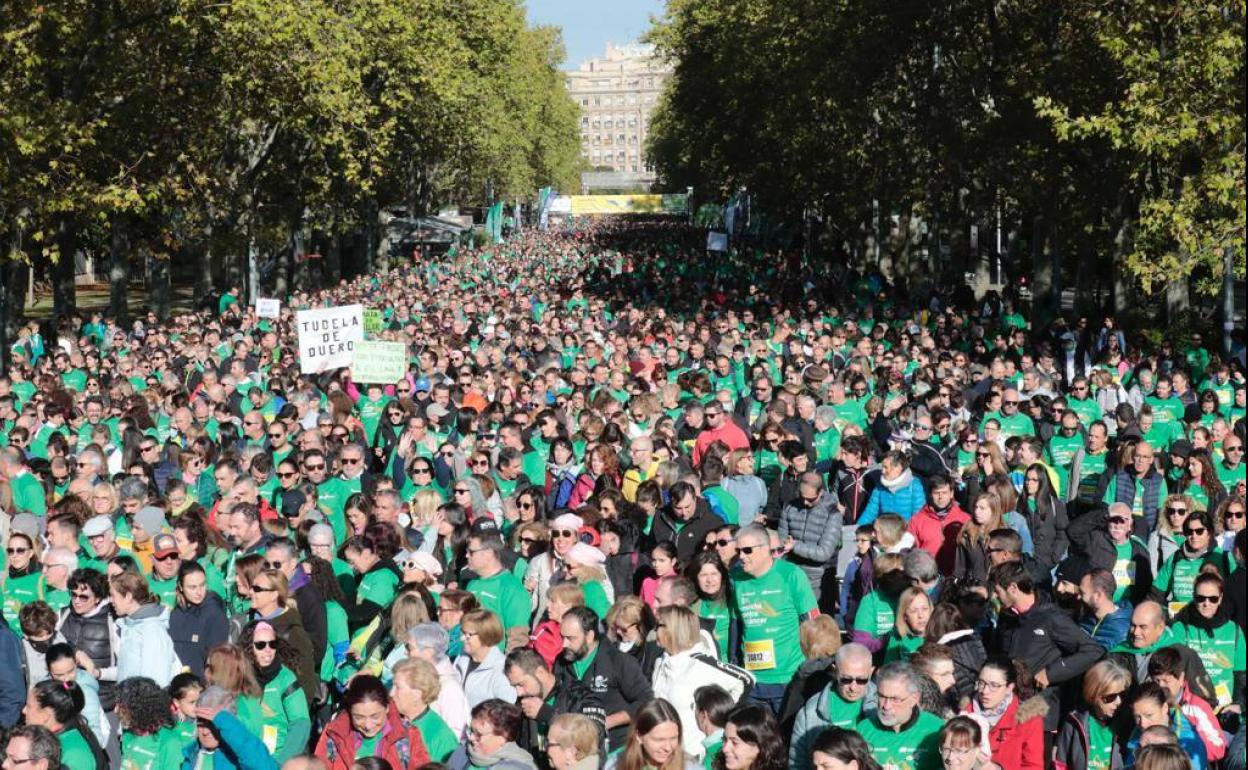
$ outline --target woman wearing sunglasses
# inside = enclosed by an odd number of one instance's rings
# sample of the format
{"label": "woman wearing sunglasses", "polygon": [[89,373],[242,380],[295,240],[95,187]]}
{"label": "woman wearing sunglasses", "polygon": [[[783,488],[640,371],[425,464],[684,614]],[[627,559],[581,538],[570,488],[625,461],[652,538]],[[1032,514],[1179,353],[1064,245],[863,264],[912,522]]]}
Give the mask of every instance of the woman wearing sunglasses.
{"label": "woman wearing sunglasses", "polygon": [[1190,514],[1183,525],[1184,543],[1159,570],[1149,595],[1151,600],[1167,603],[1171,616],[1176,615],[1193,599],[1195,578],[1209,565],[1225,578],[1231,574],[1230,561],[1228,555],[1213,544],[1214,537],[1210,515],[1205,511],[1198,510]]}
{"label": "woman wearing sunglasses", "polygon": [[1176,636],[1199,656],[1212,680],[1217,702],[1212,704],[1215,709],[1238,712],[1241,706],[1232,700],[1236,688],[1235,680],[1244,676],[1243,652],[1245,647],[1245,639],[1242,630],[1232,619],[1225,595],[1225,581],[1220,575],[1207,572],[1196,577],[1192,600],[1176,617],[1173,626]]}
{"label": "woman wearing sunglasses", "polygon": [[5,549],[6,562],[8,567],[3,586],[3,617],[17,635],[21,636],[18,614],[23,606],[38,599],[41,592],[42,573],[40,568],[41,560],[38,540],[25,532],[13,531],[9,536]]}
{"label": "woman wearing sunglasses", "polygon": [[1123,768],[1126,764],[1125,738],[1115,717],[1121,709],[1132,683],[1132,673],[1111,659],[1094,664],[1084,676],[1082,688],[1082,704],[1066,716],[1059,727],[1054,748],[1054,764],[1057,770],[1070,770]]}
{"label": "woman wearing sunglasses", "polygon": [[307,744],[311,728],[308,703],[295,672],[299,664],[299,655],[293,646],[278,637],[275,628],[266,621],[257,621],[248,625],[241,634],[239,643],[251,665],[262,691],[260,700],[265,719],[261,739],[279,765],[292,756],[303,752]]}

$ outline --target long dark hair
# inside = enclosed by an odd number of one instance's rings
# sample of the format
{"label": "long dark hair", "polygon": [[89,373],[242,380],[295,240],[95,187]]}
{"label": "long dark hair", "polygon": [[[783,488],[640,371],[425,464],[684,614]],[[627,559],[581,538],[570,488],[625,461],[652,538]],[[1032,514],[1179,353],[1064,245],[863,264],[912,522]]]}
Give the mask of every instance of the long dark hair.
{"label": "long dark hair", "polygon": [[95,735],[88,726],[82,714],[85,704],[85,697],[80,687],[74,682],[65,682],[50,679],[35,683],[32,693],[40,707],[51,710],[56,721],[61,727],[63,732],[77,730],[92,752],[97,768],[107,768],[107,758]]}
{"label": "long dark hair", "polygon": [[832,726],[820,732],[811,748],[811,752],[821,752],[827,754],[843,764],[847,764],[853,761],[858,763],[859,770],[881,770],[881,766],[873,756],[871,747],[857,731]]}
{"label": "long dark hair", "polygon": [[[775,718],[769,710],[756,704],[747,704],[737,708],[729,715],[727,723],[735,726],[740,739],[758,748],[758,754],[750,770],[784,770],[787,766],[787,757]],[[713,770],[726,770],[725,758],[722,753],[714,759]]]}
{"label": "long dark hair", "polygon": [[1025,474],[1036,473],[1038,480],[1038,488],[1034,497],[1027,493],[1027,487],[1025,482],[1017,504],[1019,511],[1028,522],[1051,520],[1056,514],[1057,496],[1054,490],[1046,467],[1041,463],[1034,463],[1026,469]]}

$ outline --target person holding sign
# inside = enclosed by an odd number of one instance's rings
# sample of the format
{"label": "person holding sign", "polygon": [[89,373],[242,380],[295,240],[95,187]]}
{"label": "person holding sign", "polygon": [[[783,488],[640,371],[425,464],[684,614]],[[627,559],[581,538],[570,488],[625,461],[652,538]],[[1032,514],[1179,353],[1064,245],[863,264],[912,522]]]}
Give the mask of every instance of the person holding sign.
{"label": "person holding sign", "polygon": [[751,698],[778,713],[787,686],[803,661],[799,640],[799,627],[802,622],[818,614],[817,603],[809,580],[801,568],[787,561],[777,561],[771,551],[768,530],[756,524],[742,528],[736,535],[737,550],[742,564],[732,574],[733,593],[743,628],[744,667],[757,678]]}

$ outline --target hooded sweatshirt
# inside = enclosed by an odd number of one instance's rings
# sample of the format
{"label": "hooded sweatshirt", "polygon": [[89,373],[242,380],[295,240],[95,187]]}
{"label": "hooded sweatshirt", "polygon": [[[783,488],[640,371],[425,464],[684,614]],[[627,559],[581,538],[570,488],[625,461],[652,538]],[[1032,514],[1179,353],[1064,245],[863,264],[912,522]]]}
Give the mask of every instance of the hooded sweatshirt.
{"label": "hooded sweatshirt", "polygon": [[169,610],[157,602],[141,606],[132,613],[117,620],[120,643],[117,653],[116,682],[135,676],[148,676],[163,687],[167,686],[173,677],[182,670],[182,665],[169,634]]}

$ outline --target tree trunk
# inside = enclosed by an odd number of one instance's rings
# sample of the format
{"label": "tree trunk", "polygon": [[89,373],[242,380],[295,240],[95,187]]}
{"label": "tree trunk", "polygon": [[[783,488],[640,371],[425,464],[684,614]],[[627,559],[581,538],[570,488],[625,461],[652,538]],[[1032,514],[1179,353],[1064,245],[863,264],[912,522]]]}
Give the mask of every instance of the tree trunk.
{"label": "tree trunk", "polygon": [[171,310],[171,278],[170,273],[171,265],[168,259],[148,255],[150,283],[148,289],[151,310],[155,312],[159,320],[164,321],[169,317]]}
{"label": "tree trunk", "polygon": [[1181,275],[1167,283],[1165,287],[1165,294],[1166,316],[1168,323],[1172,325],[1178,322],[1180,318],[1190,307],[1190,275]]}
{"label": "tree trunk", "polygon": [[330,238],[329,245],[323,262],[321,286],[336,284],[342,275],[342,237],[336,230]]}
{"label": "tree trunk", "polygon": [[127,214],[116,214],[111,223],[110,266],[109,278],[110,290],[110,313],[120,326],[128,319],[128,300],[127,295],[129,278],[131,245],[129,237],[129,224]]}
{"label": "tree trunk", "polygon": [[1054,282],[1053,264],[1048,251],[1048,222],[1043,214],[1036,214],[1032,220],[1031,242],[1032,272],[1032,293],[1031,320],[1033,328],[1039,328],[1043,323],[1043,319],[1047,313]]}
{"label": "tree trunk", "polygon": [[1131,283],[1126,264],[1126,256],[1131,244],[1133,223],[1130,216],[1123,216],[1120,221],[1114,241],[1112,256],[1113,310],[1115,315],[1120,315],[1126,311],[1129,304]]}
{"label": "tree trunk", "polygon": [[79,245],[77,228],[70,219],[60,219],[56,237],[59,255],[57,260],[51,267],[51,278],[53,293],[53,327],[59,327],[61,321],[71,316],[76,310],[75,260]]}

